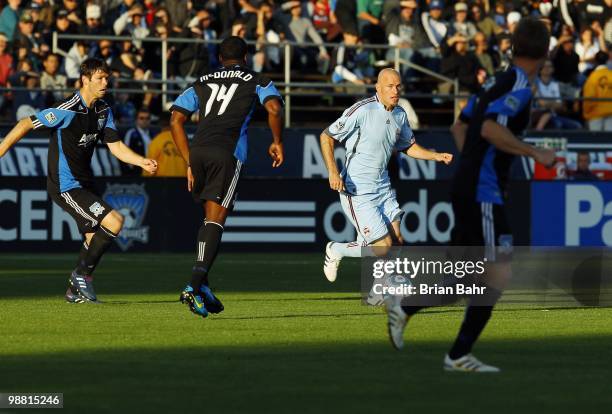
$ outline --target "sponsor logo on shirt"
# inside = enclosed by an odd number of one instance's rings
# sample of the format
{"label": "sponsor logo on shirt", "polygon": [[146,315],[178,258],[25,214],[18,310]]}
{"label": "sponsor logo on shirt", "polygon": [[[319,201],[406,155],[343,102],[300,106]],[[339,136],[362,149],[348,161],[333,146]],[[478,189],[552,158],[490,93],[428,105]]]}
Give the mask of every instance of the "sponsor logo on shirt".
{"label": "sponsor logo on shirt", "polygon": [[505,98],[504,102],[505,106],[506,106],[514,112],[518,110],[520,103],[520,101],[515,97],[511,95],[509,95]]}
{"label": "sponsor logo on shirt", "polygon": [[86,147],[87,146],[91,143],[96,141],[97,135],[97,134],[93,133],[95,134],[83,134],[78,143],[78,146]]}

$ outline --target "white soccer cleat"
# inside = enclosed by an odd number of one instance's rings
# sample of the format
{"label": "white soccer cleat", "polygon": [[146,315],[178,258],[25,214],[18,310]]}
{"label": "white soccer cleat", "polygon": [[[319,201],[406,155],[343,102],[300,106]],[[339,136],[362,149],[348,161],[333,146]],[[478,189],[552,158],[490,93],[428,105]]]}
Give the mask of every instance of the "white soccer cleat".
{"label": "white soccer cleat", "polygon": [[455,360],[451,359],[448,355],[445,356],[444,363],[444,370],[447,371],[472,372],[490,373],[502,371],[498,367],[492,366],[485,364],[479,360],[471,354],[468,354],[464,356]]}
{"label": "white soccer cleat", "polygon": [[397,350],[401,350],[404,346],[404,341],[403,337],[405,328],[408,320],[408,317],[401,307],[401,297],[393,296],[388,296],[385,300],[385,307],[388,317],[387,325],[389,338],[393,346]]}
{"label": "white soccer cleat", "polygon": [[328,242],[326,246],[324,266],[323,270],[325,275],[329,282],[334,282],[337,277],[338,268],[342,259],[342,257],[337,256],[331,249],[332,242]]}

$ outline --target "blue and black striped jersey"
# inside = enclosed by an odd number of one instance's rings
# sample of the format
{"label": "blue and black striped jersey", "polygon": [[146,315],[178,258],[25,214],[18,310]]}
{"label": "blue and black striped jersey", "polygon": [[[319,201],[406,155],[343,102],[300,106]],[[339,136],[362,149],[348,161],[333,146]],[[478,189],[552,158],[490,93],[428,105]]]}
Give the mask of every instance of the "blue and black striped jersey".
{"label": "blue and black striped jersey", "polygon": [[454,196],[470,199],[474,201],[503,204],[504,196],[510,168],[514,155],[498,150],[481,136],[482,126],[485,120],[490,119],[508,128],[515,136],[520,137],[528,126],[529,122],[532,96],[531,87],[527,76],[523,70],[517,67],[510,67],[506,71],[500,72],[486,82],[480,92],[470,99],[460,115],[460,119],[468,124],[466,138],[457,170],[453,181],[452,192]]}
{"label": "blue and black striped jersey", "polygon": [[247,156],[247,129],[257,101],[263,105],[267,100],[277,98],[282,104],[282,98],[271,80],[241,65],[233,65],[220,68],[199,78],[194,84],[183,92],[175,101],[171,107],[171,111],[178,111],[188,116],[197,110],[199,114],[199,122],[191,146],[212,146],[229,151],[244,164]]}
{"label": "blue and black striped jersey", "polygon": [[112,143],[120,140],[113,118],[112,110],[104,100],[95,100],[91,107],[87,107],[80,93],[78,91],[52,108],[45,109],[30,117],[35,130],[50,130],[52,134],[49,146],[48,157],[48,189],[58,193],[68,191],[72,189],[90,186],[93,179],[93,173],[91,167],[91,161],[96,144],[100,140],[104,143]]}

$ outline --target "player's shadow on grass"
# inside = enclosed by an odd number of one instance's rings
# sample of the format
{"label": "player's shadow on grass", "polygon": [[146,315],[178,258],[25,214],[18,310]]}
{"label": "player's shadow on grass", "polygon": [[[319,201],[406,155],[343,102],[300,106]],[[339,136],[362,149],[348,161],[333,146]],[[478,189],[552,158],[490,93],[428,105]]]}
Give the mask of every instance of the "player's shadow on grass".
{"label": "player's shadow on grass", "polygon": [[[408,341],[405,352],[395,352],[383,339],[373,343],[344,343],[308,344],[296,343],[244,346],[228,344],[213,346],[205,344],[206,328],[202,324],[203,346],[112,350],[100,348],[66,352],[3,356],[0,360],[0,389],[4,392],[63,392],[65,412],[143,412],[152,413],[199,412],[274,413],[331,412],[350,413],[418,410],[429,413],[444,413],[461,411],[482,412],[509,413],[555,413],[600,412],[612,403],[608,382],[609,368],[599,357],[609,351],[612,335],[505,340],[486,339],[478,344],[478,357],[504,368],[498,375],[446,373],[442,369],[442,358],[449,345],[446,341]],[[238,331],[234,338],[239,342],[244,340]]]}

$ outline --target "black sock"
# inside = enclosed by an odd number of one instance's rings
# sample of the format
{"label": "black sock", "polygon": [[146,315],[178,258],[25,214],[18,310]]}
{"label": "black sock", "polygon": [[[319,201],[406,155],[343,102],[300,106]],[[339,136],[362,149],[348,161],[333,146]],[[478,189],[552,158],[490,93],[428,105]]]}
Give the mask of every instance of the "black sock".
{"label": "black sock", "polygon": [[90,242],[87,252],[79,263],[76,270],[78,274],[85,276],[89,276],[93,273],[101,258],[117,235],[102,226],[95,232],[95,233]]}
{"label": "black sock", "polygon": [[76,268],[79,268],[80,264],[84,261],[88,251],[89,246],[86,240],[84,240],[81,246],[80,253],[79,251],[79,256],[78,260],[76,264]]}
{"label": "black sock", "polygon": [[191,285],[195,292],[199,292],[202,284],[208,287],[208,276],[218,252],[223,232],[223,226],[214,222],[205,220],[198,233],[198,245],[196,261],[192,270],[192,280]]}
{"label": "black sock", "polygon": [[457,337],[452,347],[449,352],[450,359],[457,359],[465,355],[470,353],[474,344],[485,327],[491,315],[495,304],[501,296],[501,292],[491,287],[487,287],[484,294],[472,297],[466,310],[464,319]]}

